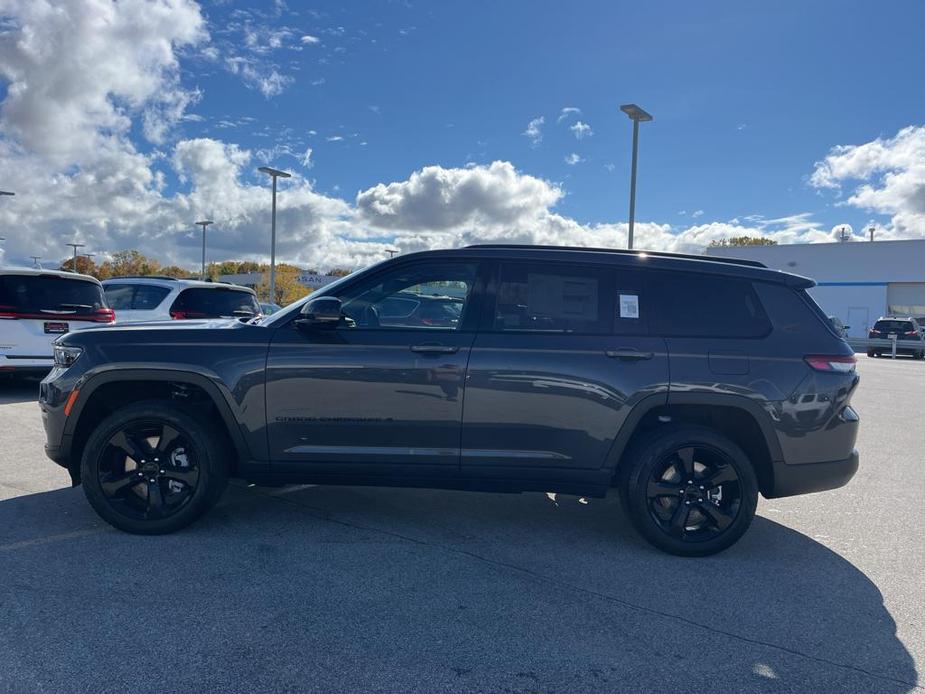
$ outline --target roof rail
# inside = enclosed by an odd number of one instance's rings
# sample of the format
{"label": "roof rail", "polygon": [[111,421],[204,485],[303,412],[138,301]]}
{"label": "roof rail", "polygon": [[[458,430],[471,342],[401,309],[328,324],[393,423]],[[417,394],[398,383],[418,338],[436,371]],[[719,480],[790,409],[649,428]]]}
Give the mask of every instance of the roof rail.
{"label": "roof rail", "polygon": [[657,257],[695,260],[753,267],[766,268],[765,264],[758,261],[727,257],[677,253],[658,251],[587,247],[572,246],[532,245],[526,244],[473,244],[466,248],[521,249],[544,250],[560,250],[581,251],[636,256],[643,255]]}
{"label": "roof rail", "polygon": [[[180,281],[181,278],[171,277],[173,276],[157,275],[129,275],[125,276],[121,276],[106,278],[109,280],[136,279],[154,279],[159,280]],[[186,277],[181,279],[187,279]]]}

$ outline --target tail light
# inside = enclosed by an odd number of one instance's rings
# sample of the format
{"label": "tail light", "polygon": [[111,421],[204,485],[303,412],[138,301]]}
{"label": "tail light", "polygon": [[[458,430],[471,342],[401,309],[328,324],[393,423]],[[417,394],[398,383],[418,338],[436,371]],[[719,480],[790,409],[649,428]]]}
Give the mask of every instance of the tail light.
{"label": "tail light", "polygon": [[917,336],[918,334],[918,332],[914,330],[912,330],[904,333],[905,336]]}
{"label": "tail light", "polygon": [[871,329],[869,332],[870,336],[874,336],[879,335],[882,333],[880,331],[875,329]]}
{"label": "tail light", "polygon": [[6,305],[0,305],[0,319],[16,319],[19,315],[14,306]]}
{"label": "tail light", "polygon": [[808,355],[803,358],[813,370],[832,373],[849,373],[854,371],[856,367],[856,357],[853,355]]}
{"label": "tail light", "polygon": [[95,322],[108,323],[114,322],[116,318],[115,311],[110,308],[99,308],[94,311],[92,320]]}
{"label": "tail light", "polygon": [[175,320],[206,318],[206,314],[201,312],[188,311],[177,309],[172,309],[170,313],[171,318]]}

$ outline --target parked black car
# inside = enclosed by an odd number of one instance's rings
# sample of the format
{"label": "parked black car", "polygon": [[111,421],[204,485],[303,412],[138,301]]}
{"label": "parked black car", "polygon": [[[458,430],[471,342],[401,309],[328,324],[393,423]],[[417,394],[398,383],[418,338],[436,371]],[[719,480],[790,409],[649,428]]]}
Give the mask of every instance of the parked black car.
{"label": "parked black car", "polygon": [[[515,492],[530,490],[602,496],[615,486],[634,525],[649,542],[671,553],[702,556],[727,548],[743,534],[754,516],[758,493],[772,498],[836,488],[850,481],[859,464],[855,444],[859,419],[849,402],[858,382],[853,352],[806,293],[813,281],[747,261],[643,252],[493,245],[404,255],[356,273],[267,318],[252,323],[224,320],[92,329],[58,338],[55,369],[40,385],[48,456],[68,469],[100,516],[118,528],[134,533],[166,533],[186,526],[218,500],[229,476],[264,484],[300,482],[430,487]],[[457,304],[459,315],[427,325],[416,306],[403,321],[395,299]]]}

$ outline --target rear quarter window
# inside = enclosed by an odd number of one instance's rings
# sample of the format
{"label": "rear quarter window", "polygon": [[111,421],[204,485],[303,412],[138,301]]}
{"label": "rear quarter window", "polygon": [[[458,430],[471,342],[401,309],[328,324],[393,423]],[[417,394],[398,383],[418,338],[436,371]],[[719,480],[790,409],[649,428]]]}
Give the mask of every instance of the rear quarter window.
{"label": "rear quarter window", "polygon": [[680,337],[757,338],[767,335],[773,327],[751,282],[740,278],[693,273],[653,271],[649,279],[652,302],[650,325],[656,335]]}

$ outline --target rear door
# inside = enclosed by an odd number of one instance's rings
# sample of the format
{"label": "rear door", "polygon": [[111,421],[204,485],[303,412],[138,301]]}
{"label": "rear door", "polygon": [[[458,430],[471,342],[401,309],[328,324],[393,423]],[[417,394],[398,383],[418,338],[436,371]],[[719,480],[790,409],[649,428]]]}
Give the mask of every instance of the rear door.
{"label": "rear door", "polygon": [[52,365],[52,342],[61,334],[113,321],[112,311],[107,307],[100,284],[90,279],[64,277],[54,274],[34,275],[0,274],[0,365],[10,368]]}
{"label": "rear door", "polygon": [[641,271],[563,263],[504,261],[497,265],[491,285],[489,304],[473,347],[468,369],[462,439],[461,463],[464,474],[501,476],[528,468],[545,469],[549,476],[561,476],[562,471],[592,471],[601,469],[615,438],[632,407],[648,395],[668,395],[668,362],[664,342],[647,336],[646,320],[648,308]]}

